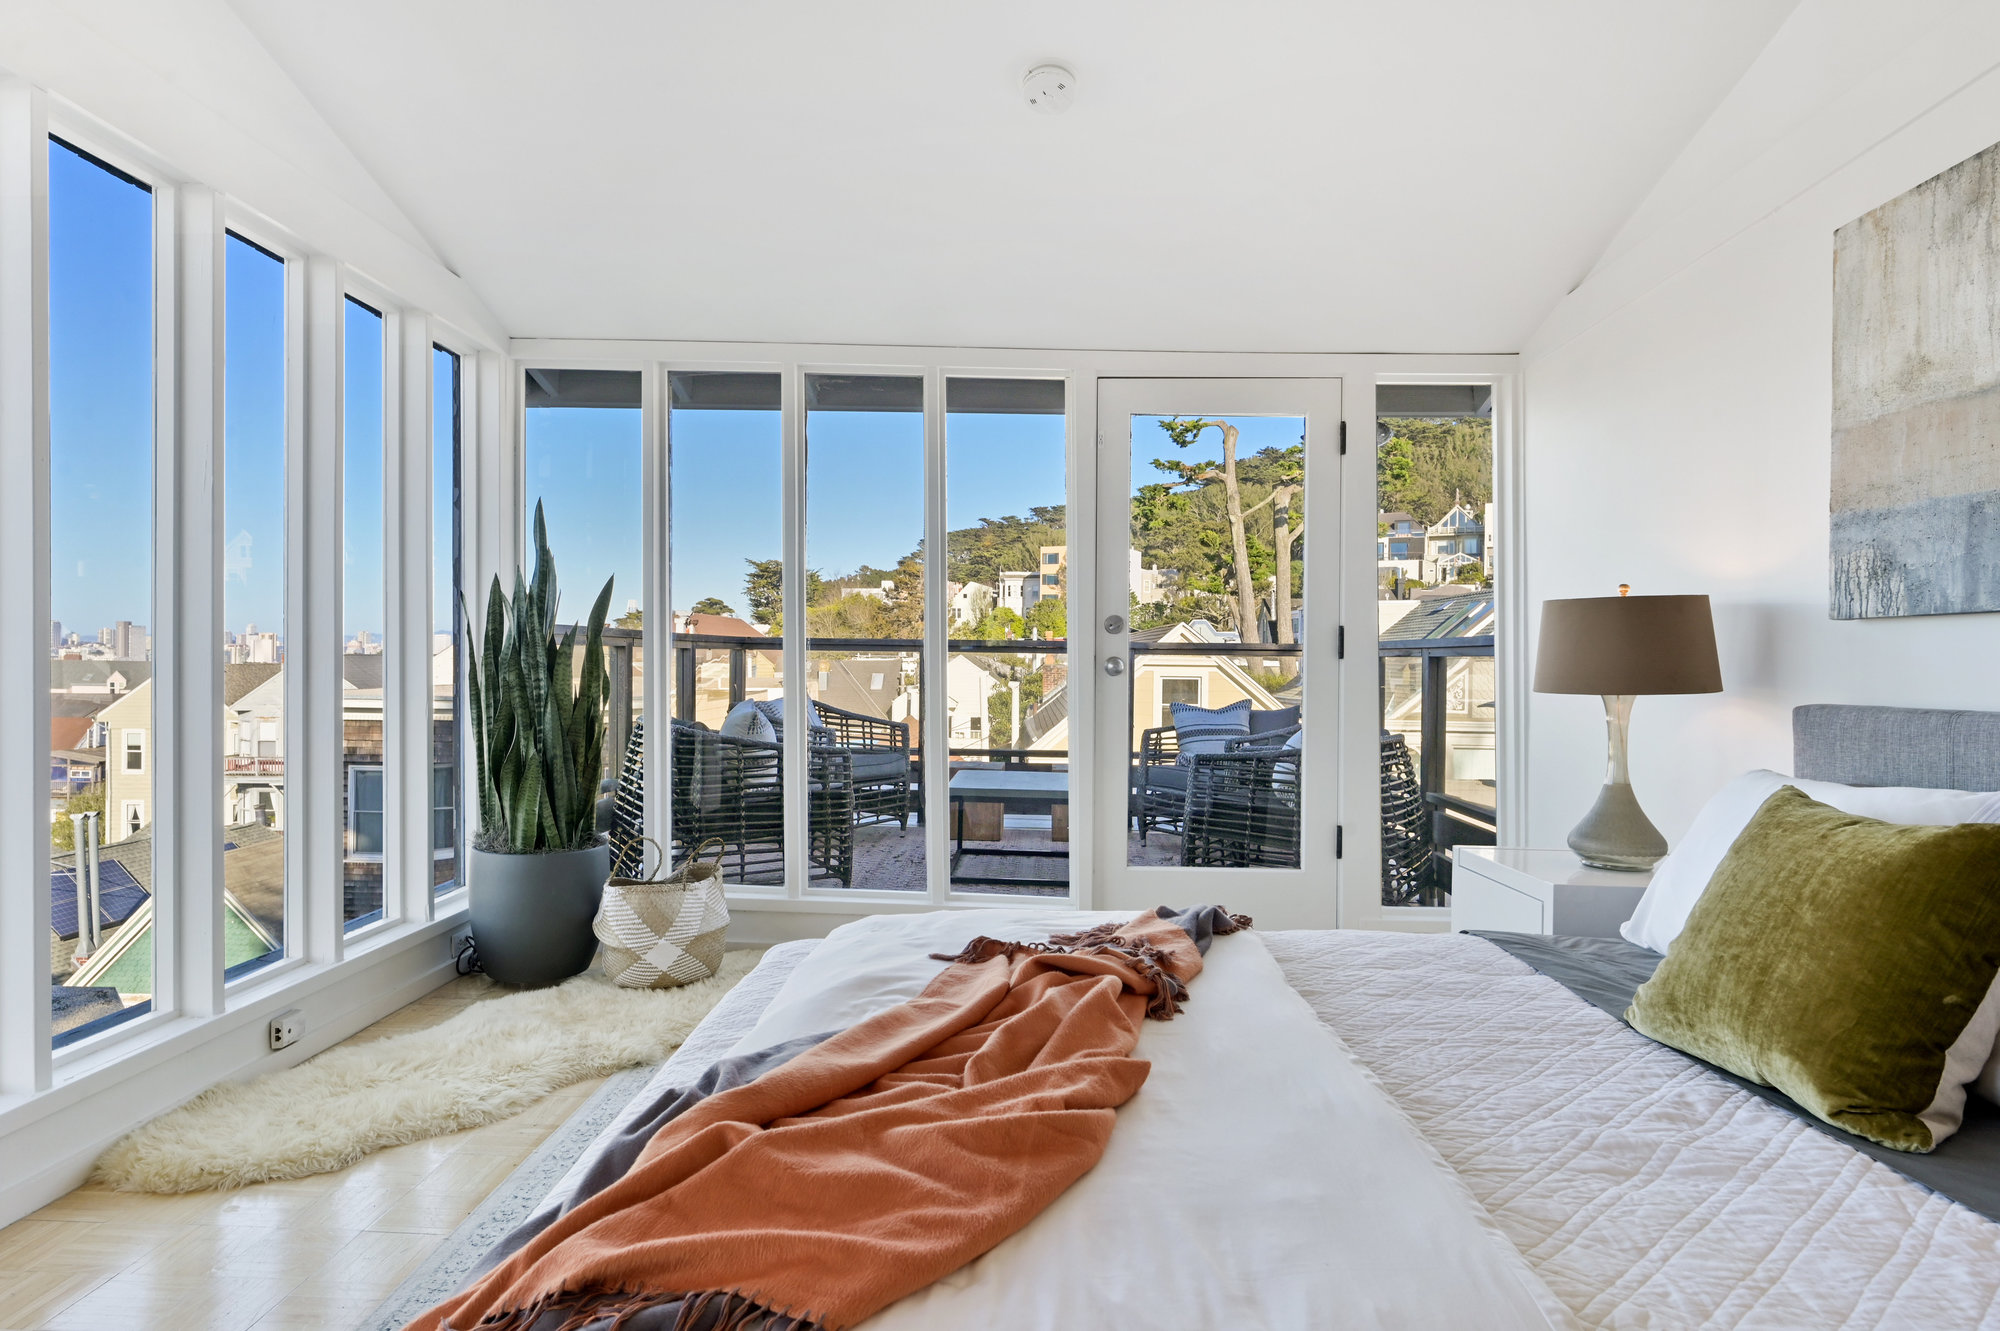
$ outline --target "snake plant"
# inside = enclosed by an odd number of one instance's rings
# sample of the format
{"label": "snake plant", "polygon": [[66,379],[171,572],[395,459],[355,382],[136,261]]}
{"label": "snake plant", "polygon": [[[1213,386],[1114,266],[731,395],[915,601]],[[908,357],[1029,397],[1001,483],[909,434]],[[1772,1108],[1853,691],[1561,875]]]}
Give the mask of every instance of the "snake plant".
{"label": "snake plant", "polygon": [[559,642],[554,634],[559,589],[540,502],[534,514],[535,566],[531,580],[517,568],[511,603],[496,575],[488,596],[482,649],[468,671],[480,815],[478,848],[492,852],[523,854],[588,848],[596,843],[595,812],[607,725],[605,711],[609,682],[601,639],[614,583],[608,578],[592,609],[583,641],[580,680],[573,666],[579,627],[573,624]]}

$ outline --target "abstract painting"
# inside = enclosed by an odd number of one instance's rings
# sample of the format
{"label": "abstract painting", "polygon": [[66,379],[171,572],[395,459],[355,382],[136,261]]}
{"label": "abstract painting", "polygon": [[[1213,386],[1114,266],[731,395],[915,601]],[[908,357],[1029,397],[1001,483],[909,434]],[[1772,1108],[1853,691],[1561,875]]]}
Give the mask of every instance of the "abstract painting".
{"label": "abstract painting", "polygon": [[1830,610],[1836,620],[2000,611],[2000,143],[1835,231]]}

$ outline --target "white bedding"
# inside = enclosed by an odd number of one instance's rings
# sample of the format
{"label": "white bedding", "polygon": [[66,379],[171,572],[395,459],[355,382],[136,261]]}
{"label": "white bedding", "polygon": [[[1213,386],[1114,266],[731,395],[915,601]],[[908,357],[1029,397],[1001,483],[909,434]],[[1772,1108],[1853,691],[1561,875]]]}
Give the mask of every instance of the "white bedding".
{"label": "white bedding", "polygon": [[2000,1327],[2000,1226],[1931,1192],[1648,1040],[1491,945],[1477,938],[1335,931],[1265,934],[1289,981],[1374,1072],[1582,1324],[1598,1327],[1923,1328]]}
{"label": "white bedding", "polygon": [[[868,1320],[867,1331],[1061,1331],[1132,1324],[1158,1331],[1245,1331],[1351,1327],[1535,1329],[1569,1326],[1564,1309],[1399,1110],[1289,986],[1256,933],[1215,939],[1181,1016],[1145,1025],[1137,1053],[1153,1064],[1145,1087],[1124,1107],[1102,1160],[1034,1221],[981,1258]],[[1026,910],[876,917],[837,929],[796,968],[739,1049],[745,1051],[849,1024],[917,993],[944,967],[927,954],[957,951],[976,932],[1029,940],[1129,915]]]}
{"label": "white bedding", "polygon": [[[1594,1328],[2000,1327],[2000,1227],[1935,1195],[1650,1042],[1490,945],[1470,937],[1348,932],[1263,933],[1261,937],[1291,985],[1378,1079],[1579,1324]],[[823,944],[781,944],[717,1009],[660,1074],[659,1082],[680,1081],[740,1043],[796,968]],[[1092,1243],[1084,1260],[1110,1268],[1111,1250]],[[1322,1142],[1334,1142],[1341,1120],[1314,1124]],[[1218,972],[1214,965],[1196,984],[1197,1000]],[[1335,1324],[1319,1317],[1278,1327]]]}

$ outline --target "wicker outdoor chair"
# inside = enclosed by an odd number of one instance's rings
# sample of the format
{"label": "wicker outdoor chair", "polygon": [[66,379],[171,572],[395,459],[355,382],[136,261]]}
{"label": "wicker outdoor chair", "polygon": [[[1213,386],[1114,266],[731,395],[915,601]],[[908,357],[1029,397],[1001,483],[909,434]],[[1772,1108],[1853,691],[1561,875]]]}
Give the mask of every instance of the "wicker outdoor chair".
{"label": "wicker outdoor chair", "polygon": [[1300,862],[1300,751],[1283,746],[1284,734],[1273,744],[1268,734],[1234,742],[1224,753],[1193,755],[1186,769],[1188,773],[1179,863],[1186,866],[1227,867],[1298,867]]}
{"label": "wicker outdoor chair", "polygon": [[908,724],[837,708],[822,702],[811,703],[824,724],[810,732],[815,746],[833,747],[850,755],[855,819],[861,822],[885,822],[892,819],[906,830],[912,813],[913,766]]}
{"label": "wicker outdoor chair", "polygon": [[[1177,729],[1171,725],[1146,729],[1142,734],[1137,766],[1133,779],[1131,812],[1139,826],[1142,846],[1153,831],[1181,833],[1188,788],[1188,768],[1179,762],[1180,755]],[[1252,725],[1273,725],[1270,729],[1255,730],[1245,737],[1229,741],[1227,751],[1247,746],[1280,745],[1299,729],[1297,707],[1251,713]]]}
{"label": "wicker outdoor chair", "polygon": [[[671,856],[677,865],[710,839],[723,843],[725,872],[736,882],[748,881],[753,875],[782,878],[784,867],[784,822],[781,745],[719,735],[697,722],[674,720],[671,726],[670,774]],[[848,753],[835,747],[815,747],[808,755],[808,856],[810,876],[837,880],[851,887],[854,869],[853,828],[853,783]],[[635,721],[612,813],[611,839],[617,872],[628,873],[637,868],[644,829],[643,722]]]}
{"label": "wicker outdoor chair", "polygon": [[1431,835],[1431,818],[1404,736],[1384,731],[1381,741],[1380,784],[1382,842],[1382,888],[1384,905],[1427,905],[1433,888],[1435,851]]}

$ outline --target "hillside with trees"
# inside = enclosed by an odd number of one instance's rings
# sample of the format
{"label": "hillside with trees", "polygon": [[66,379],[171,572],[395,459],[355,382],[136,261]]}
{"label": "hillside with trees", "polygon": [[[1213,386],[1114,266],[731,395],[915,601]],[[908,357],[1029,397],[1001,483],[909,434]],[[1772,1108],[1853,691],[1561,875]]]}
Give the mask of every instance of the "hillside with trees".
{"label": "hillside with trees", "polygon": [[1482,418],[1417,419],[1400,417],[1389,421],[1393,436],[1379,447],[1377,462],[1378,505],[1383,512],[1406,512],[1426,524],[1439,521],[1457,500],[1479,513],[1493,497],[1492,421]]}

